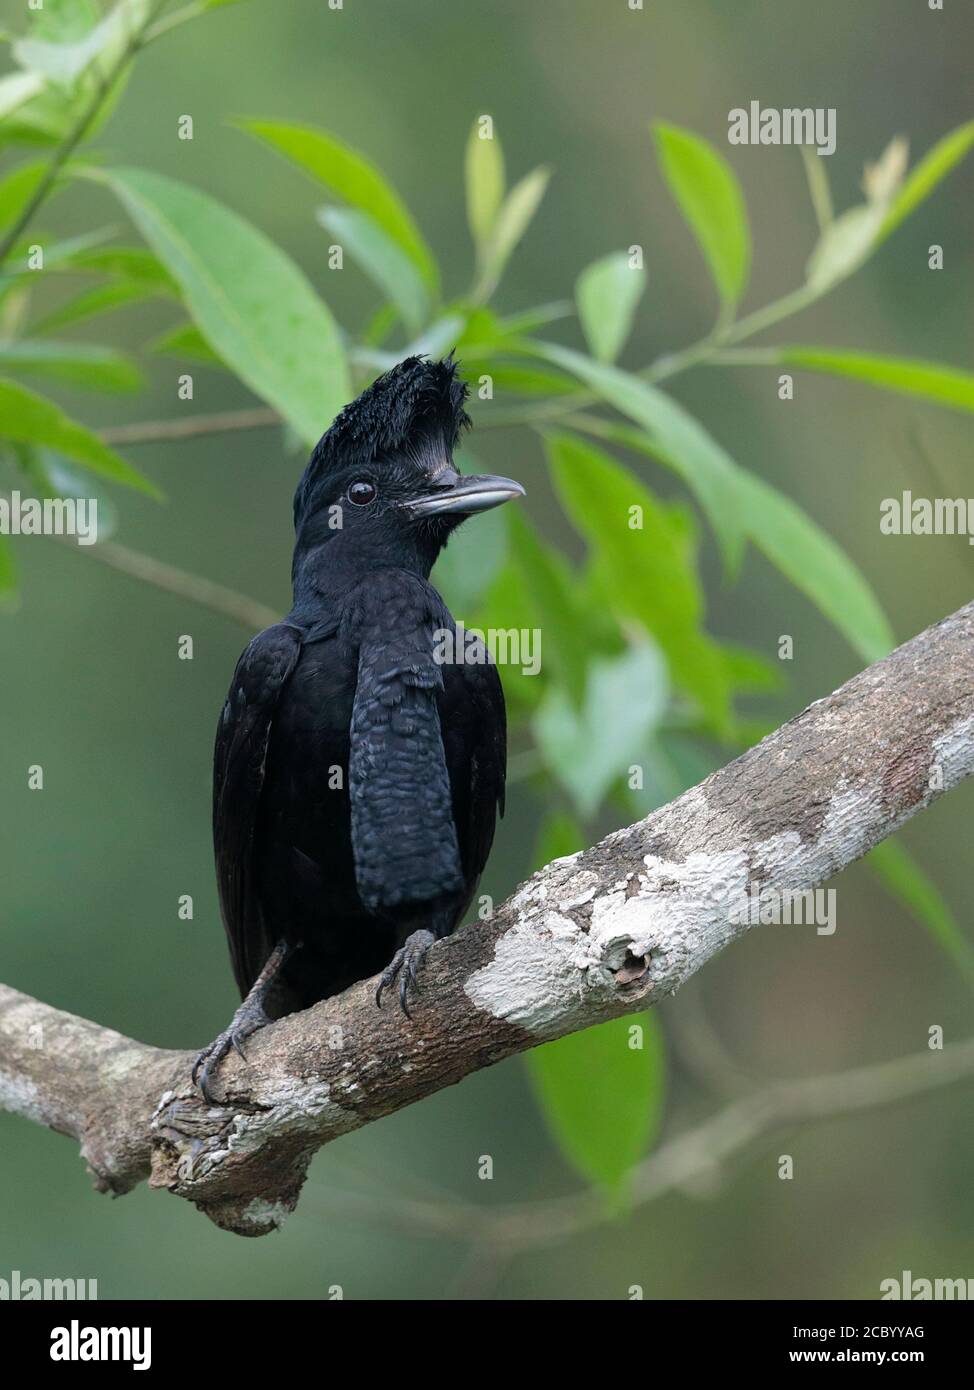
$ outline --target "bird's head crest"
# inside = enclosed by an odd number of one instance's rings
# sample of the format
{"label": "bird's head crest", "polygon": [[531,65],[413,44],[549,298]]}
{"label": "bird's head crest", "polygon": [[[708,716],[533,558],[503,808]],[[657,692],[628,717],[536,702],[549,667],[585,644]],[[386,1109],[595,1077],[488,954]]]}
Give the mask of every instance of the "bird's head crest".
{"label": "bird's head crest", "polygon": [[434,362],[420,356],[407,357],[370,384],[356,399],[343,408],[315,447],[294,497],[295,524],[314,506],[320,490],[326,490],[334,476],[354,465],[373,466],[385,456],[412,452],[429,441],[441,442],[451,454],[463,429],[471,424],[464,407],[468,392],[452,352],[447,358]]}

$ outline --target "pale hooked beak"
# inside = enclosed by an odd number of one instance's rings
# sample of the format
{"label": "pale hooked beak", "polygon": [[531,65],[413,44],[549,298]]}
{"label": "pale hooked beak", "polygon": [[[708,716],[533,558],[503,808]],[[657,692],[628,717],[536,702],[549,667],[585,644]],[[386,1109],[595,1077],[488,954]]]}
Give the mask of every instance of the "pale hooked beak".
{"label": "pale hooked beak", "polygon": [[497,475],[462,475],[450,466],[437,475],[434,491],[399,503],[400,507],[412,516],[427,517],[449,514],[468,515],[487,510],[525,494],[525,490],[517,481]]}

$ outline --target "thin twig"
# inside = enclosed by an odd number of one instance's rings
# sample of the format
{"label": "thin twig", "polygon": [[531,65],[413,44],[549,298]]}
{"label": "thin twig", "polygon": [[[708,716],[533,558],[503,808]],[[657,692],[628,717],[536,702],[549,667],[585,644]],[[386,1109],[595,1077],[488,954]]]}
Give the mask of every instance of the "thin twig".
{"label": "thin twig", "polygon": [[246,409],[162,420],[139,422],[103,428],[98,433],[104,443],[114,446],[176,441],[201,436],[272,427],[281,423],[281,416],[270,407],[255,407]]}
{"label": "thin twig", "polygon": [[167,592],[194,602],[236,622],[251,632],[260,631],[280,620],[280,612],[261,602],[219,583],[112,541],[104,541],[92,546],[79,546],[72,535],[63,534],[52,536],[76,553],[86,555],[115,570]]}
{"label": "thin twig", "polygon": [[806,146],[801,146],[800,150],[811,200],[820,232],[824,233],[834,220],[834,212],[825,164],[819,153]]}
{"label": "thin twig", "polygon": [[76,549],[112,568],[177,596],[191,601],[218,613],[253,631],[259,631],[279,621],[281,614],[271,607],[218,583],[179,568],[112,541],[103,542],[94,546],[76,547],[71,537],[63,537]]}

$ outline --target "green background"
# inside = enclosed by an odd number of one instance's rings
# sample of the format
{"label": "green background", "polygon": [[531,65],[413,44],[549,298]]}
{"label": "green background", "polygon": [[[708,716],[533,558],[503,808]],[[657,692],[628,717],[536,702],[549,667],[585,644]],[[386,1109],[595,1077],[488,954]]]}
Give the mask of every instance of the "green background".
{"label": "green background", "polygon": [[[578,271],[603,252],[643,244],[650,283],[624,361],[636,365],[705,333],[714,303],[698,251],[660,181],[646,127],[652,118],[691,127],[727,152],[747,194],[757,250],[746,307],[761,305],[795,285],[815,233],[797,150],[727,148],[727,110],[740,105],[837,107],[838,151],[827,163],[839,207],[857,200],[861,167],[900,132],[916,157],[961,120],[973,25],[957,3],[933,14],[922,0],[655,2],[634,13],[621,1],[348,0],[339,13],[317,0],[253,1],[178,31],[146,53],[100,142],[114,162],[153,168],[205,189],[264,229],[300,262],[342,322],[360,323],[376,299],[354,268],[330,274],[313,213],[321,192],[226,121],[232,114],[314,122],[371,155],[397,185],[441,259],[446,285],[460,289],[471,273],[460,176],[469,123],[483,111],[494,115],[512,177],[544,161],[556,170],[543,207],[512,262],[496,301],[500,311],[567,297]],[[767,1138],[696,1185],[568,1241],[495,1262],[473,1247],[462,1225],[447,1238],[415,1220],[413,1199],[506,1203],[575,1192],[579,1184],[548,1137],[519,1058],[338,1142],[316,1158],[301,1206],[280,1234],[247,1244],[210,1226],[188,1205],[144,1188],[114,1203],[92,1192],[73,1144],[16,1118],[0,1115],[0,1274],[97,1278],[102,1298],[319,1298],[338,1283],[349,1298],[621,1298],[635,1282],[651,1297],[877,1297],[880,1281],[907,1269],[933,1277],[974,1274],[973,1121],[965,1088]],[[3,897],[0,978],[24,991],[160,1046],[201,1046],[223,1025],[236,1002],[216,907],[209,839],[209,770],[213,728],[244,634],[225,620],[123,577],[52,541],[17,542],[24,598],[0,628],[0,848]],[[933,1024],[954,1041],[970,1030],[970,990],[922,931],[859,868],[837,879],[839,927],[833,939],[796,929],[756,930],[661,1007],[671,1060],[665,1134],[701,1118],[720,1102],[689,1067],[681,1033],[703,1036],[702,1012],[750,1076],[767,1079],[837,1070],[922,1050]],[[963,537],[881,537],[878,502],[905,489],[946,497],[972,494],[968,417],[826,377],[798,374],[795,402],[777,402],[775,369],[688,372],[671,387],[740,462],[797,499],[862,567],[902,639],[969,600],[972,553]],[[287,608],[291,493],[302,462],[270,430],[128,451],[168,495],[165,505],[121,494],[122,542]],[[970,358],[969,164],[961,167],[855,278],[780,336],[965,364]],[[796,639],[789,688],[760,711],[783,719],[854,674],[861,663],[818,613],[751,550],[738,583],[724,582],[710,541],[704,551],[712,631],[775,656],[780,633]],[[156,360],[147,394],[117,401],[58,391],[73,413],[95,426],[245,405],[252,399],[225,374],[197,370],[194,405],[176,401],[174,363]],[[903,835],[969,931],[970,785],[935,806]],[[471,441],[484,465],[524,481],[532,517],[571,552],[576,544],[548,489],[539,443],[525,431],[492,430]],[[483,887],[499,901],[524,875],[543,806],[515,785]],[[84,185],[59,200],[43,221],[64,236],[125,219],[106,192]],[[173,321],[172,309],[150,304],[120,314],[113,339],[133,350]],[[929,243],[944,244],[946,270],[926,270]],[[26,767],[45,767],[44,793],[27,792]],[[177,920],[178,895],[194,895],[195,921]],[[780,1153],[795,1155],[795,1181],[777,1179]],[[177,661],[177,638],[192,633],[196,659]],[[193,115],[194,140],[176,140],[180,115]],[[666,473],[646,467],[662,494],[677,492]],[[494,1157],[494,1180],[478,1180],[481,1154]],[[20,27],[21,6],[3,5],[2,23]],[[476,521],[461,544],[476,565]]]}

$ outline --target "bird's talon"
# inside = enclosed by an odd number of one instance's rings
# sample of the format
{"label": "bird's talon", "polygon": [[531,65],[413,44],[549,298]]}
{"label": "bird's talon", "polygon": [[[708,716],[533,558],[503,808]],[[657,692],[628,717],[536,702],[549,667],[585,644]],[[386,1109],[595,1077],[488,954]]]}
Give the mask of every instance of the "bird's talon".
{"label": "bird's talon", "polygon": [[412,1020],[412,1015],[409,1006],[409,993],[412,989],[418,994],[422,992],[418,981],[420,970],[429,949],[436,939],[428,930],[421,930],[412,934],[395,954],[389,964],[382,973],[376,993],[376,1005],[381,1008],[381,998],[384,991],[398,979],[399,983],[398,992],[400,1006],[406,1018]]}
{"label": "bird's talon", "polygon": [[192,1081],[208,1104],[218,1104],[209,1089],[210,1083],[225,1057],[233,1050],[246,1064],[248,1060],[243,1044],[256,1032],[270,1021],[262,1007],[245,1002],[235,1016],[229,1028],[222,1033],[207,1047],[198,1054],[192,1069]]}

